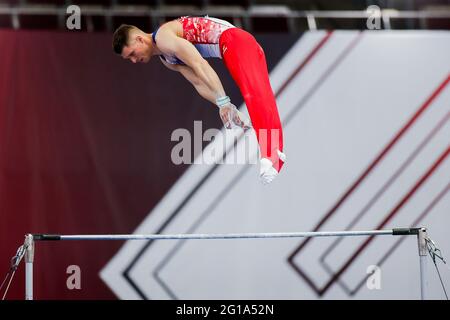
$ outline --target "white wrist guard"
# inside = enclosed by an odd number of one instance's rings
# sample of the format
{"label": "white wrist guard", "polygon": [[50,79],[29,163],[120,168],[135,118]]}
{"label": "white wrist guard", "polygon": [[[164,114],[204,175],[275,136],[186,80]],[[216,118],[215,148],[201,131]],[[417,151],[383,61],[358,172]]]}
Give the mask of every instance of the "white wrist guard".
{"label": "white wrist guard", "polygon": [[216,105],[220,108],[230,103],[231,101],[231,100],[228,96],[225,96],[221,97],[217,99],[216,100]]}

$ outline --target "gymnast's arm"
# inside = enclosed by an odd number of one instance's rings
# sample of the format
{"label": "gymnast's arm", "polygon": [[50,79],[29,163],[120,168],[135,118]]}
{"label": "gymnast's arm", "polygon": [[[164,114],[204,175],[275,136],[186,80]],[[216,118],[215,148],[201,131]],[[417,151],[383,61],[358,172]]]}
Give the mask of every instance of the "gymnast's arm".
{"label": "gymnast's arm", "polygon": [[205,59],[199,53],[192,43],[176,35],[172,30],[161,27],[156,36],[159,50],[166,54],[175,56],[185,63],[190,69],[189,76],[196,75],[194,76],[202,81],[201,87],[206,86],[208,89],[208,98],[210,93],[214,95],[214,103],[221,98],[226,97],[224,89],[218,75]]}
{"label": "gymnast's arm", "polygon": [[216,103],[216,97],[213,91],[198,77],[190,67],[183,65],[176,65],[170,64],[165,61],[161,59],[162,63],[171,70],[179,72],[192,84],[200,96],[214,104]]}

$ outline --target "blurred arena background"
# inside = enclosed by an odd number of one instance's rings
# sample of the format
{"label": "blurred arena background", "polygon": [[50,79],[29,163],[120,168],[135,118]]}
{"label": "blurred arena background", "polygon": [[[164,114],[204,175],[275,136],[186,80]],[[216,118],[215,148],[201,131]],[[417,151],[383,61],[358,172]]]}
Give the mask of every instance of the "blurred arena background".
{"label": "blurred arena background", "polygon": [[[0,0],[0,274],[7,273],[11,259],[26,233],[83,234],[261,232],[348,230],[425,226],[450,260],[450,84],[450,0],[325,1],[315,0],[189,0]],[[35,299],[416,299],[420,297],[417,245],[412,238],[374,238],[364,245],[366,239],[347,239],[144,242],[89,242],[39,243],[35,251]],[[267,187],[260,186],[254,165],[174,164],[170,156],[177,142],[170,139],[174,130],[185,127],[195,137],[194,121],[202,121],[202,130],[222,127],[216,108],[200,98],[180,75],[166,70],[157,60],[145,65],[132,65],[114,55],[111,46],[112,33],[121,23],[133,24],[148,32],[179,15],[207,15],[227,20],[255,35],[264,49],[285,132],[287,164],[275,182]],[[231,100],[245,110],[239,91],[220,60],[208,60],[219,75]],[[24,271],[21,265],[8,293],[8,299],[24,298]],[[439,279],[430,263],[427,275],[432,299],[445,299]],[[220,141],[202,141],[200,149],[192,147],[192,158],[207,155]],[[371,266],[379,267],[381,288],[370,288],[366,284]],[[81,288],[68,287],[70,265],[81,269]],[[67,24],[75,4],[80,10],[80,28],[70,29]],[[445,285],[450,284],[450,269],[444,266],[440,272]],[[233,149],[244,148],[239,142]]]}
{"label": "blurred arena background", "polygon": [[65,0],[1,0],[0,5],[0,27],[19,29],[35,29],[66,30],[66,8],[71,5],[78,5],[83,10],[81,31],[112,31],[122,23],[134,24],[145,30],[153,29],[163,22],[184,15],[201,15],[206,14],[228,20],[237,26],[242,27],[251,32],[272,33],[295,33],[316,28],[325,29],[366,29],[366,8],[374,4],[383,10],[384,29],[449,29],[448,10],[449,2],[445,0],[386,0],[382,1],[344,0],[340,1],[298,0],[283,1],[269,0],[199,0],[193,1],[171,0],[81,0],[77,1]]}

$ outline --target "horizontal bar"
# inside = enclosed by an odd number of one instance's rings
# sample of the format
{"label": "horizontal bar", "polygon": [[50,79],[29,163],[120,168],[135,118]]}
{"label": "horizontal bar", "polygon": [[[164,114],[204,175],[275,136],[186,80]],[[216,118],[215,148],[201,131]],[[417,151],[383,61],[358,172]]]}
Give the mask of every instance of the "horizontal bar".
{"label": "horizontal bar", "polygon": [[234,233],[212,234],[121,234],[85,235],[60,235],[38,234],[33,234],[34,241],[76,240],[181,240],[196,239],[200,240],[211,239],[245,239],[278,238],[300,238],[323,237],[337,237],[360,236],[383,235],[408,235],[417,234],[418,228],[397,228],[399,229],[383,230],[361,231],[335,231],[313,232],[260,233]]}

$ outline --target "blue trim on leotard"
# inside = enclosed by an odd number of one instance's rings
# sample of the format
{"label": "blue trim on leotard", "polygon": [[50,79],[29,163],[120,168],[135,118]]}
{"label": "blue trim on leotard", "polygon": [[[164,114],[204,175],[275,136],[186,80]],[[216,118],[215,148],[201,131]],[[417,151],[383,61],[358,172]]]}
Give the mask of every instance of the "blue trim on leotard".
{"label": "blue trim on leotard", "polygon": [[157,31],[159,30],[159,26],[152,34],[153,43],[157,44],[156,43],[156,39],[155,39]]}

